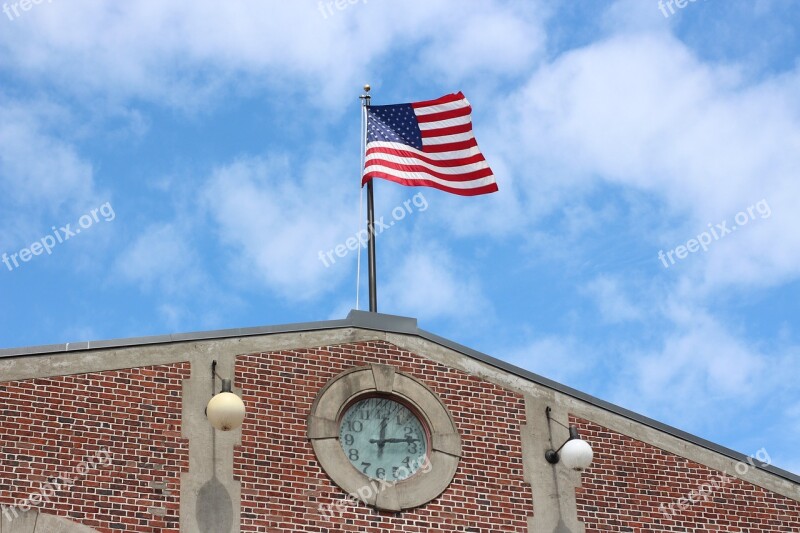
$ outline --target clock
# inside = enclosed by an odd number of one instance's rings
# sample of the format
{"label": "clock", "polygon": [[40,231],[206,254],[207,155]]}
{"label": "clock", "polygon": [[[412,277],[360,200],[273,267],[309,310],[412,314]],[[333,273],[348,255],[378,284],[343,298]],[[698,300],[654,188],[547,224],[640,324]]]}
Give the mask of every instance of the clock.
{"label": "clock", "polygon": [[351,368],[332,378],[317,394],[308,417],[307,435],[321,468],[331,480],[354,500],[379,509],[394,512],[421,506],[439,497],[453,481],[462,454],[460,437],[455,421],[438,395],[420,380],[389,365],[371,364]]}
{"label": "clock", "polygon": [[371,396],[364,399],[359,399],[346,408],[342,417],[340,427],[340,444],[350,464],[371,479],[402,481],[414,475],[423,465],[427,456],[428,446],[428,433],[423,423],[406,404],[389,397]]}

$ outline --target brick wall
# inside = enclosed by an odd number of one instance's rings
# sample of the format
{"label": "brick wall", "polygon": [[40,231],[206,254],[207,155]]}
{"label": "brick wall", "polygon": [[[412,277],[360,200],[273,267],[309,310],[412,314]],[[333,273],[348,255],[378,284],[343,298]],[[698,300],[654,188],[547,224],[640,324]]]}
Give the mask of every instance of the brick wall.
{"label": "brick wall", "polygon": [[[582,487],[576,490],[579,519],[586,524],[586,533],[598,531],[633,532],[647,531],[696,532],[718,531],[755,533],[800,531],[800,503],[625,436],[585,420],[571,417],[571,423],[577,425],[583,438],[591,443],[595,453],[593,466],[582,475]],[[752,467],[746,462],[737,467],[743,472]]]}
{"label": "brick wall", "polygon": [[[365,342],[311,349],[251,354],[236,358],[235,385],[242,388],[249,414],[242,429],[242,445],[234,450],[234,476],[241,481],[241,532],[406,531],[527,532],[527,519],[534,512],[530,488],[523,482],[520,428],[525,416],[523,397],[467,374],[444,366],[384,342]],[[188,362],[134,369],[0,383],[0,505],[12,516],[11,506],[33,501],[43,512],[58,515],[101,531],[179,532],[180,474],[188,469],[188,443],[181,437],[182,381],[190,376]],[[306,418],[321,387],[348,367],[372,363],[390,364],[426,383],[438,394],[455,418],[463,439],[463,457],[453,484],[438,498],[425,506],[399,513],[381,512],[351,501],[323,472],[306,437]],[[593,466],[582,475],[583,486],[576,490],[577,512],[587,531],[762,532],[800,532],[800,503],[614,432],[592,422],[570,417],[596,451]]]}
{"label": "brick wall", "polygon": [[[234,460],[235,477],[242,483],[242,532],[302,531],[417,532],[442,531],[493,532],[527,532],[527,517],[533,515],[530,487],[523,482],[520,430],[525,414],[523,398],[465,373],[453,370],[383,342],[368,342],[311,349],[239,356],[236,366],[236,385],[242,388],[248,415],[242,430],[242,446],[236,450]],[[319,505],[328,506],[344,499],[345,494],[328,479],[321,468],[306,437],[306,420],[315,397],[325,383],[347,368],[371,363],[389,364],[423,381],[439,395],[455,419],[463,440],[463,457],[454,481],[442,496],[425,506],[400,513],[378,512],[364,505],[343,505],[326,516],[319,513]]]}
{"label": "brick wall", "polygon": [[[179,530],[179,492],[180,473],[188,468],[188,444],[181,436],[181,400],[182,380],[189,377],[189,363],[50,378],[0,383],[0,505],[5,506],[6,517],[15,516],[8,506],[35,501],[45,495],[38,508],[45,513],[59,515],[101,531],[175,532]],[[164,509],[164,516],[150,514],[150,508]]]}

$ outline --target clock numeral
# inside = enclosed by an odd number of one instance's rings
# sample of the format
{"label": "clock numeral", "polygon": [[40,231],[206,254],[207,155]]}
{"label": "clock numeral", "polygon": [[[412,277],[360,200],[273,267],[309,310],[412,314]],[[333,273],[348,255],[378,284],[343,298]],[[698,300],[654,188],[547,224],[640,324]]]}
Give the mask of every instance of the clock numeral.
{"label": "clock numeral", "polygon": [[348,455],[349,459],[352,461],[357,461],[359,458],[359,451],[354,448],[349,450]]}
{"label": "clock numeral", "polygon": [[370,411],[367,409],[365,409],[360,412],[361,418],[363,420],[369,420],[370,418]]}
{"label": "clock numeral", "polygon": [[403,464],[404,464],[409,471],[411,470],[411,458],[408,456],[400,462]]}
{"label": "clock numeral", "polygon": [[383,468],[378,468],[376,471],[376,477],[380,479],[385,479],[386,475],[385,469]]}
{"label": "clock numeral", "polygon": [[418,447],[417,442],[409,442],[408,445],[408,453],[413,454],[417,454],[418,452]]}
{"label": "clock numeral", "polygon": [[413,428],[410,426],[406,426],[404,429],[405,433],[405,436],[408,437],[412,436],[413,432]]}
{"label": "clock numeral", "polygon": [[361,466],[364,467],[362,471],[364,474],[368,474],[367,473],[368,468],[371,466],[371,463],[363,462],[362,461]]}
{"label": "clock numeral", "polygon": [[392,474],[393,478],[397,479],[398,478],[398,474],[397,473],[399,469],[399,467],[392,467]]}
{"label": "clock numeral", "polygon": [[363,430],[363,426],[362,422],[358,421],[359,420],[351,421],[350,420],[345,422],[348,431],[359,433]]}
{"label": "clock numeral", "polygon": [[343,440],[344,444],[350,446],[354,444],[354,438],[352,434],[344,434],[343,436]]}

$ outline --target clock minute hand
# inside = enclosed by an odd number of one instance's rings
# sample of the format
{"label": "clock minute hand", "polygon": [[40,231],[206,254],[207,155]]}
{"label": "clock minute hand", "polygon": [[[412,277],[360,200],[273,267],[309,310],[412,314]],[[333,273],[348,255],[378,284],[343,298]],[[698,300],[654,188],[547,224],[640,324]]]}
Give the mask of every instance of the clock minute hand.
{"label": "clock minute hand", "polygon": [[409,437],[405,438],[393,438],[383,439],[380,441],[374,439],[369,442],[375,443],[377,442],[390,443],[411,443],[420,442],[420,440]]}

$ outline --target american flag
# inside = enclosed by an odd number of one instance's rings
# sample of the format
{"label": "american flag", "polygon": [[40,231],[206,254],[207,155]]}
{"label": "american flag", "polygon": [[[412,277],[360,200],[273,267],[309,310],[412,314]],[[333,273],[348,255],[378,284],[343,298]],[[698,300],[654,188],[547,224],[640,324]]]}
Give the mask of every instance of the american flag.
{"label": "american flag", "polygon": [[428,186],[459,195],[470,196],[492,193],[498,190],[494,176],[478,146],[472,130],[471,105],[464,95],[460,92],[433,100],[414,103],[368,107],[366,156],[362,185],[373,178],[381,178],[409,186]]}

